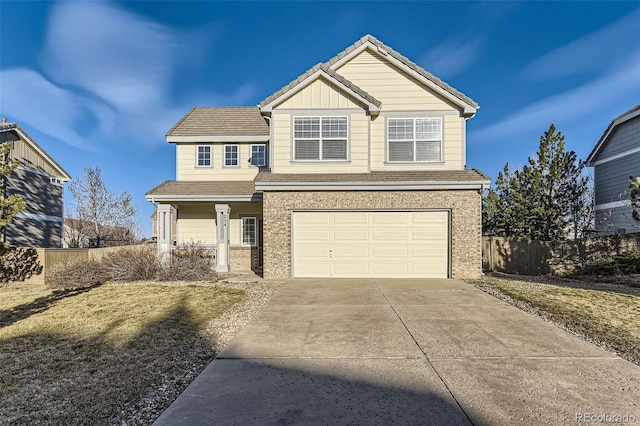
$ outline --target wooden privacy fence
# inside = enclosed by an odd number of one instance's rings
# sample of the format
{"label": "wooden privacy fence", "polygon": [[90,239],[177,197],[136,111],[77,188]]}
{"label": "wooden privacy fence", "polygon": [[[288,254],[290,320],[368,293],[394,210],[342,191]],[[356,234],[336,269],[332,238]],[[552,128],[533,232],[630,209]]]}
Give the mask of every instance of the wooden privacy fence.
{"label": "wooden privacy fence", "polygon": [[43,249],[41,248],[35,249],[38,255],[38,261],[42,267],[42,271],[39,275],[34,275],[24,281],[26,284],[44,285],[44,280],[47,269],[58,263],[76,259],[87,259],[89,258],[99,260],[103,258],[106,254],[125,248],[138,248],[142,249],[150,247],[147,245],[132,245],[130,246],[109,247],[101,248],[89,248],[67,249]]}
{"label": "wooden privacy fence", "polygon": [[587,264],[592,263],[613,255],[624,253],[631,250],[640,250],[640,233],[596,237],[585,239],[547,242],[514,240],[500,237],[483,237],[482,246],[482,254],[483,270],[490,272],[499,272],[528,275],[543,275],[547,274],[564,275],[578,271]]}

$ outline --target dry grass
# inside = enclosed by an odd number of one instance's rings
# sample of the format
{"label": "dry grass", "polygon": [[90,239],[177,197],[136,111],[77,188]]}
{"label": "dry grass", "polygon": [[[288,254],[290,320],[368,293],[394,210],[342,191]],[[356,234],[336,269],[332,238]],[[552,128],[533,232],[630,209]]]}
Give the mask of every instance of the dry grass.
{"label": "dry grass", "polygon": [[31,290],[15,287],[0,287],[0,424],[114,424],[124,407],[136,401],[170,377],[177,381],[196,366],[201,367],[214,356],[213,343],[203,332],[211,321],[244,297],[243,290],[196,286],[144,285],[107,285],[90,289],[49,291]]}
{"label": "dry grass", "polygon": [[498,277],[487,277],[474,283],[486,291],[506,299],[527,310],[546,318],[587,339],[616,352],[633,362],[640,365],[640,289],[619,285],[578,281],[539,279],[521,279]]}

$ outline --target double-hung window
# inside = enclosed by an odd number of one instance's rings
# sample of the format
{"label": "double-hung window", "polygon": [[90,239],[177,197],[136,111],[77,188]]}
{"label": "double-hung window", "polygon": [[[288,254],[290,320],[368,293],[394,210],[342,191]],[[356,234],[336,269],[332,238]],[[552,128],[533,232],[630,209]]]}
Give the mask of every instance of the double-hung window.
{"label": "double-hung window", "polygon": [[388,162],[438,162],[442,161],[442,118],[389,118],[387,131],[388,149]]}
{"label": "double-hung window", "polygon": [[211,158],[211,145],[198,145],[197,148],[197,167],[211,167],[212,163]]}
{"label": "double-hung window", "polygon": [[239,166],[239,145],[224,145],[224,166],[230,167],[235,166]]}
{"label": "double-hung window", "polygon": [[251,145],[251,152],[250,163],[252,166],[256,166],[260,167],[262,166],[266,166],[266,145],[262,144],[256,145]]}
{"label": "double-hung window", "polygon": [[256,246],[256,236],[257,230],[256,221],[256,217],[242,217],[242,246]]}
{"label": "double-hung window", "polygon": [[348,138],[348,128],[347,117],[339,117],[324,116],[320,117],[294,117],[294,160],[323,160],[327,161],[338,160],[347,160]]}

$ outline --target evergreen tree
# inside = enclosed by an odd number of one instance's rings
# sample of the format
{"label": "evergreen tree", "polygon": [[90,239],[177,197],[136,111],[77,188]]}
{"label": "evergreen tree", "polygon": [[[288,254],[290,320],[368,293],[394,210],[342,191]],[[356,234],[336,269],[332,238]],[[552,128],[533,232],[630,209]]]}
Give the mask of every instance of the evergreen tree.
{"label": "evergreen tree", "polygon": [[491,190],[485,198],[484,206],[487,210],[485,230],[501,236],[546,241],[556,240],[565,238],[569,229],[573,230],[574,236],[578,234],[579,222],[584,222],[585,206],[588,201],[585,195],[588,190],[588,177],[583,174],[584,162],[578,161],[574,151],[565,152],[564,137],[552,123],[549,128],[541,137],[537,155],[529,158],[525,166],[511,174],[507,164],[496,180],[495,190]]}
{"label": "evergreen tree", "polygon": [[2,235],[2,243],[0,246],[0,254],[2,254],[9,246],[4,237],[6,228],[17,214],[26,209],[26,204],[22,196],[18,194],[8,195],[8,178],[20,163],[17,160],[10,158],[11,144],[8,142],[0,144],[0,235]]}

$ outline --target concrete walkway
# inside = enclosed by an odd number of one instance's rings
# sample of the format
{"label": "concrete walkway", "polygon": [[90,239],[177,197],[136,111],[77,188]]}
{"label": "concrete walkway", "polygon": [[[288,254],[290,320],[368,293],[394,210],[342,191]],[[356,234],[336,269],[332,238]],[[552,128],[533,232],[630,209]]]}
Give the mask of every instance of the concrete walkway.
{"label": "concrete walkway", "polygon": [[264,309],[220,354],[157,421],[157,425],[338,424],[386,425],[391,424],[552,424],[597,423],[640,421],[640,368],[616,356],[462,282],[451,280],[294,280],[287,283]]}

